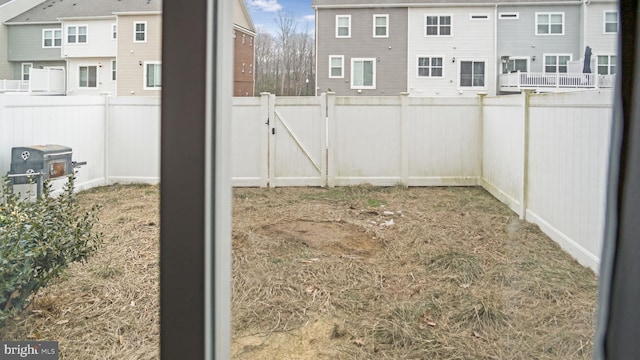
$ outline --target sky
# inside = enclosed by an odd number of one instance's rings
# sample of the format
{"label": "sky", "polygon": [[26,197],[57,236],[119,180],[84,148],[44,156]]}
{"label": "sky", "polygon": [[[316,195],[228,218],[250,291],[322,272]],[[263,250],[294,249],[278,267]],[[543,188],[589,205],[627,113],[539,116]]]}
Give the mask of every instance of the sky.
{"label": "sky", "polygon": [[278,29],[276,19],[278,15],[278,11],[286,11],[294,14],[296,21],[296,28],[298,32],[305,32],[313,33],[314,29],[314,12],[311,6],[311,0],[245,0],[255,26],[259,30],[277,34]]}

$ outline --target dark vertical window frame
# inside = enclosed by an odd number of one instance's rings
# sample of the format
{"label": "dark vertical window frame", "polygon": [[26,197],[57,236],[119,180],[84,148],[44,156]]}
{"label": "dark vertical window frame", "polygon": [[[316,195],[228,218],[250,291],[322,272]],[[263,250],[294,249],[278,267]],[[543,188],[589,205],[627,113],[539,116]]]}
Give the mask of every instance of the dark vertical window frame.
{"label": "dark vertical window frame", "polygon": [[594,341],[595,349],[594,358],[600,360],[634,359],[640,353],[639,330],[640,314],[638,307],[640,300],[640,263],[637,259],[640,255],[640,225],[637,220],[637,214],[640,207],[640,109],[637,102],[640,97],[640,78],[636,71],[640,66],[638,35],[638,3],[634,0],[619,0],[619,8],[621,30],[618,44],[617,71],[609,166],[606,218],[602,260],[600,273],[598,323]]}
{"label": "dark vertical window frame", "polygon": [[[231,327],[231,199],[229,147],[232,82],[232,72],[228,71],[232,65],[232,3],[225,0],[186,0],[178,2],[163,2],[163,26],[162,69],[163,85],[161,119],[161,245],[160,249],[161,359],[230,359]],[[191,41],[182,42],[179,29],[190,27]]]}
{"label": "dark vertical window frame", "polygon": [[[205,129],[206,61],[207,2],[195,0],[163,1],[162,44],[163,81],[161,117],[161,193],[160,288],[160,303],[161,307],[160,324],[160,346],[162,359],[204,359],[205,355],[205,137]],[[184,41],[181,29],[190,28],[190,41]]]}

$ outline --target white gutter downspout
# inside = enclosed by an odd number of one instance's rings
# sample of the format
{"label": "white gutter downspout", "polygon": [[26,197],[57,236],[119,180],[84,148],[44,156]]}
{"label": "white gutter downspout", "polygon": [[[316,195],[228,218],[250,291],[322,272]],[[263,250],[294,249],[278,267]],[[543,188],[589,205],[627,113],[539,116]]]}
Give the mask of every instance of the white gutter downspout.
{"label": "white gutter downspout", "polygon": [[492,95],[497,95],[499,91],[499,79],[501,72],[501,61],[498,60],[498,48],[497,50],[498,42],[498,32],[497,27],[498,21],[497,23],[498,17],[498,5],[496,2],[494,10],[494,62],[495,66],[496,72],[494,78],[494,94]]}
{"label": "white gutter downspout", "polygon": [[591,0],[583,0],[583,14],[582,35],[583,42],[582,46],[583,52],[584,50],[588,44],[587,35],[587,26],[588,6]]}
{"label": "white gutter downspout", "polygon": [[317,40],[318,34],[318,9],[317,7],[314,9],[315,13],[314,35],[315,49],[315,66],[316,70],[314,75],[315,79],[314,84],[314,96],[318,96],[318,70],[317,72],[318,66],[318,38]]}

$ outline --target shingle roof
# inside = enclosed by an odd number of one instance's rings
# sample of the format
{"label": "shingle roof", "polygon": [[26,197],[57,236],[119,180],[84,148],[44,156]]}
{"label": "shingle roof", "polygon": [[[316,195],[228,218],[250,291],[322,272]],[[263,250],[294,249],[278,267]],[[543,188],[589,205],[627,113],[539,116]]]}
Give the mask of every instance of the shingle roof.
{"label": "shingle roof", "polygon": [[312,7],[318,6],[325,7],[329,7],[334,6],[339,7],[352,6],[365,6],[370,5],[374,6],[378,5],[383,6],[403,6],[412,5],[416,6],[425,5],[441,5],[454,4],[458,5],[463,4],[485,4],[489,5],[498,4],[505,4],[532,3],[560,3],[573,2],[579,5],[583,0],[499,0],[312,0]]}
{"label": "shingle roof", "polygon": [[32,23],[57,21],[60,18],[87,17],[100,16],[109,16],[116,12],[156,12],[162,10],[162,0],[48,0],[9,20],[5,23]]}
{"label": "shingle roof", "polygon": [[10,0],[0,0],[0,5],[4,5],[2,4],[12,1]]}

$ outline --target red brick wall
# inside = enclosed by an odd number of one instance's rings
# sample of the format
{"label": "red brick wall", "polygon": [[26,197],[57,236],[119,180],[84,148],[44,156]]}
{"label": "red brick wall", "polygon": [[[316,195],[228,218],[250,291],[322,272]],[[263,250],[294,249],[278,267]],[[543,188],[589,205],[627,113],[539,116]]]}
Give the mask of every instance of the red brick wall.
{"label": "red brick wall", "polygon": [[254,96],[254,36],[236,29],[235,28],[234,33],[234,91],[233,96]]}

